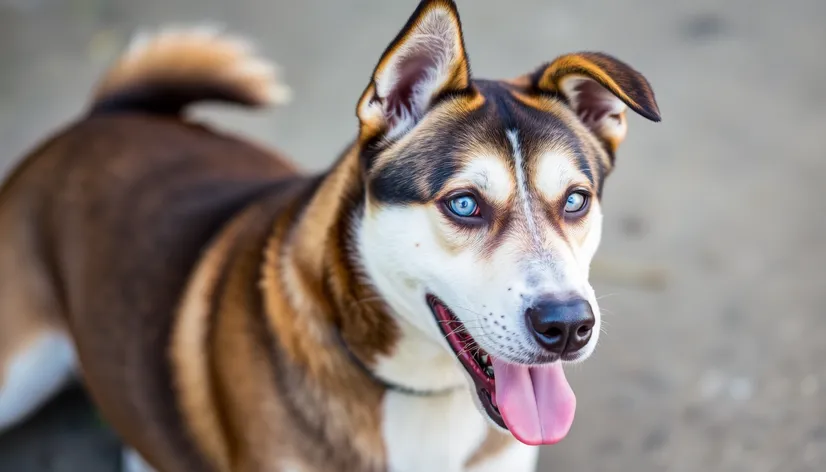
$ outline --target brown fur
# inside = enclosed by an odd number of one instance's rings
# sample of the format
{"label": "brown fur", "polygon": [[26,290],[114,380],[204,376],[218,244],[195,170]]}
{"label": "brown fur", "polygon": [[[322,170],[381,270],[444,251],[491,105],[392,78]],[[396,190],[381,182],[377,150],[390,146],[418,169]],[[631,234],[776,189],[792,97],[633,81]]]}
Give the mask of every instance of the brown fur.
{"label": "brown fur", "polygon": [[513,439],[508,434],[497,430],[492,427],[488,426],[487,433],[484,440],[477,449],[475,453],[466,461],[466,467],[471,468],[483,464],[489,459],[494,458],[505,450],[508,446],[512,445]]}

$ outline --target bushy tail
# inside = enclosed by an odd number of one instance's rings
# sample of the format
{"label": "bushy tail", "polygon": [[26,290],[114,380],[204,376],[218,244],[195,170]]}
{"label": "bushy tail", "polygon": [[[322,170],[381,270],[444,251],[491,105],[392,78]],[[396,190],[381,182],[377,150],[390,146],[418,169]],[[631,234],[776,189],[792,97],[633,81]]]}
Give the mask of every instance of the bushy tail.
{"label": "bushy tail", "polygon": [[137,35],[127,50],[107,72],[95,90],[91,114],[124,111],[140,111],[157,114],[176,115],[193,102],[214,101],[234,103],[254,107],[283,104],[289,99],[290,89],[279,81],[277,65],[258,56],[249,42],[240,38],[223,34],[219,29],[210,27],[166,28],[154,33]]}

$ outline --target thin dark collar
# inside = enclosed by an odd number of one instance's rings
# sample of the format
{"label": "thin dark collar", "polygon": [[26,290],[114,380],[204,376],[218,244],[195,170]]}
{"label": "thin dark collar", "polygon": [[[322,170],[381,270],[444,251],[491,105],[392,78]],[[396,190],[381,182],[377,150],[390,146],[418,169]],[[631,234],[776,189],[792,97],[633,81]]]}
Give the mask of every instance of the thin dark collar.
{"label": "thin dark collar", "polygon": [[422,390],[409,387],[390,382],[375,375],[372,371],[349,347],[344,339],[340,330],[336,329],[335,333],[340,345],[354,363],[373,381],[387,390],[407,395],[423,397],[439,396],[448,394],[459,389],[461,387],[451,387],[443,389],[433,390]]}

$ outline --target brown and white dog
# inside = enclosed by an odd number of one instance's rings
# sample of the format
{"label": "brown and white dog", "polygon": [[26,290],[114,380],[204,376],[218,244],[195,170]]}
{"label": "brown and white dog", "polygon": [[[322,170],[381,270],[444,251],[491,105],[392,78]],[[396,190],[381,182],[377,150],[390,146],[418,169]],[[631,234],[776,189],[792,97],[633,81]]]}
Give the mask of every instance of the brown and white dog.
{"label": "brown and white dog", "polygon": [[562,367],[590,356],[600,334],[600,312],[587,275],[601,235],[600,194],[626,130],[626,108],[657,122],[659,111],[647,80],[626,64],[601,53],[567,54],[518,79],[502,81],[472,79],[455,4],[449,0],[425,0],[383,54],[357,106],[359,135],[326,173],[305,176],[276,154],[185,120],[181,114],[194,102],[216,100],[254,106],[277,102],[285,95],[271,67],[237,39],[202,30],[168,31],[137,41],[103,79],[86,116],[40,146],[13,172],[0,191],[0,429],[21,421],[78,372],[105,417],[133,450],[126,468],[167,471],[528,471],[536,467],[537,445],[561,441],[572,424],[576,402]]}

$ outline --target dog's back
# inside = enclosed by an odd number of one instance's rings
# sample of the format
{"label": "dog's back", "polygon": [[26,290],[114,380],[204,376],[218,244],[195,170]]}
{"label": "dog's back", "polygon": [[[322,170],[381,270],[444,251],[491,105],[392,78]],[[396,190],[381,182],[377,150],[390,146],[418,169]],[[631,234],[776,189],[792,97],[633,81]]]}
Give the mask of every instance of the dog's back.
{"label": "dog's back", "polygon": [[243,43],[206,31],[169,31],[141,40],[110,70],[97,90],[89,115],[37,149],[9,176],[0,193],[0,430],[24,418],[64,384],[76,366],[75,353],[68,332],[76,339],[84,376],[95,399],[111,421],[124,425],[143,425],[126,432],[128,442],[153,453],[153,462],[167,464],[176,470],[199,470],[203,468],[187,439],[175,407],[167,348],[176,308],[191,271],[208,244],[224,225],[248,204],[265,193],[282,191],[288,181],[298,181],[292,168],[276,156],[241,141],[183,121],[180,115],[188,104],[204,100],[217,100],[257,107],[284,99],[270,66],[255,58]]}

